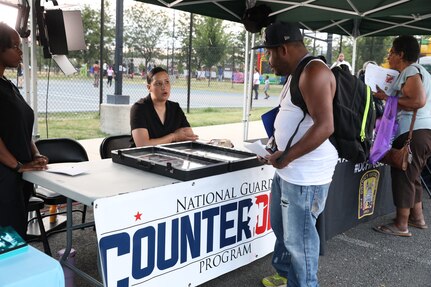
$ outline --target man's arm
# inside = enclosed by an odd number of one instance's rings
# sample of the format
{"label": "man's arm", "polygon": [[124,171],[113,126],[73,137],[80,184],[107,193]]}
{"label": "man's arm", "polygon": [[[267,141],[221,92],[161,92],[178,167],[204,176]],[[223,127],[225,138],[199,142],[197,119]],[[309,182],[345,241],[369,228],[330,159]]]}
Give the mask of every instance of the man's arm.
{"label": "man's arm", "polygon": [[301,139],[288,150],[287,155],[279,151],[270,156],[268,160],[275,168],[282,168],[286,166],[294,160],[315,149],[323,143],[334,132],[333,115],[333,100],[335,92],[335,78],[331,71],[322,63],[317,61],[313,61],[305,68],[299,79],[299,87],[305,102],[307,106],[308,112],[312,118],[314,123]]}

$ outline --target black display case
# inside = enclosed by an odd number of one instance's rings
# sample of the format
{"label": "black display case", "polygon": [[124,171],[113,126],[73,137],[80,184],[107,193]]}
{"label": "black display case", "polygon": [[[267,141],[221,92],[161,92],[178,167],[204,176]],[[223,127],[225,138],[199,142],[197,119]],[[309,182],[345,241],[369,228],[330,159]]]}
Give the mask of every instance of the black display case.
{"label": "black display case", "polygon": [[252,167],[262,165],[258,160],[255,154],[251,153],[230,148],[215,146],[198,142],[186,141],[188,142],[184,142],[159,145],[162,147],[167,149],[203,157],[228,162],[228,171],[234,171]]}
{"label": "black display case", "polygon": [[201,143],[193,142],[182,142],[180,143],[170,144],[148,147],[131,148],[112,151],[112,158],[113,162],[129,166],[184,181],[191,180],[257,166],[262,164],[257,159],[256,155],[246,152],[228,148],[219,147]]}

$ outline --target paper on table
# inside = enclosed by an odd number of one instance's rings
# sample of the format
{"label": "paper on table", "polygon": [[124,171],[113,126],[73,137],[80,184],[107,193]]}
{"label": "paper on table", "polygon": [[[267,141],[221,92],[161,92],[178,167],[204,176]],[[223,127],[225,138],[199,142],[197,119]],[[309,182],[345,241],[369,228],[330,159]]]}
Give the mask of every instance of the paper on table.
{"label": "paper on table", "polygon": [[366,68],[365,75],[365,83],[370,87],[373,92],[377,92],[376,84],[381,89],[388,95],[394,95],[394,89],[393,85],[395,81],[399,74],[399,72],[395,70],[385,68],[372,64],[368,64]]}
{"label": "paper on table", "polygon": [[48,169],[46,170],[47,172],[63,174],[67,175],[74,176],[84,173],[88,171],[88,169],[82,168],[70,163],[68,164],[62,164],[48,165]]}
{"label": "paper on table", "polygon": [[266,150],[264,145],[262,144],[261,140],[258,140],[252,143],[244,143],[244,147],[248,149],[257,155],[261,157],[264,157],[271,154]]}

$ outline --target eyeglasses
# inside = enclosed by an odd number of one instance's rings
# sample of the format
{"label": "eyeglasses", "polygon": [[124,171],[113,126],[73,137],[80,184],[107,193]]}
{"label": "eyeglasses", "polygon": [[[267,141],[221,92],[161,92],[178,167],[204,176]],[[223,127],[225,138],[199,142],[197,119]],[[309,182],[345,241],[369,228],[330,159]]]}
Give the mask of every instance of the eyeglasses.
{"label": "eyeglasses", "polygon": [[168,86],[170,85],[170,81],[168,80],[163,81],[165,82],[159,81],[157,81],[153,83],[154,86],[159,88],[163,86]]}

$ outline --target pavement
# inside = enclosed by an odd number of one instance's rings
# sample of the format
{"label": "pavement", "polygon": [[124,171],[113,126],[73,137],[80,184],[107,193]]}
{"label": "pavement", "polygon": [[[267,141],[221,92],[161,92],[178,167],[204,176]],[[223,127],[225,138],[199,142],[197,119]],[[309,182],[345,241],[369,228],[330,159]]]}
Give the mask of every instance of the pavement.
{"label": "pavement", "polygon": [[[377,287],[431,287],[431,228],[421,229],[410,227],[411,237],[399,237],[386,235],[373,231],[372,227],[393,221],[394,214],[389,214],[361,224],[326,241],[325,255],[320,257],[318,277],[321,287],[360,287],[364,286]],[[271,254],[270,254],[246,266],[240,268],[201,285],[201,287],[229,287],[233,286],[242,287],[256,287],[261,286],[261,279],[275,272],[271,265]],[[75,265],[92,276],[98,278],[97,259],[97,248],[96,235],[92,228],[74,231],[74,246],[76,250]],[[201,139],[226,138],[231,139],[236,147],[242,149],[243,129],[243,123],[216,126],[194,128],[195,133],[199,135]],[[90,160],[100,159],[98,149],[102,139],[94,139],[80,141],[87,150]],[[65,232],[51,235],[49,240],[53,254],[65,247]],[[261,122],[251,122],[247,139],[260,138],[266,136]],[[424,192],[423,206],[426,223],[431,224],[431,198]],[[92,286],[75,275],[75,287],[81,287]],[[33,242],[32,245],[39,249],[43,250],[41,242]],[[186,286],[185,283],[177,282],[170,286],[179,287]],[[93,213],[90,207],[87,219],[92,220]]]}

